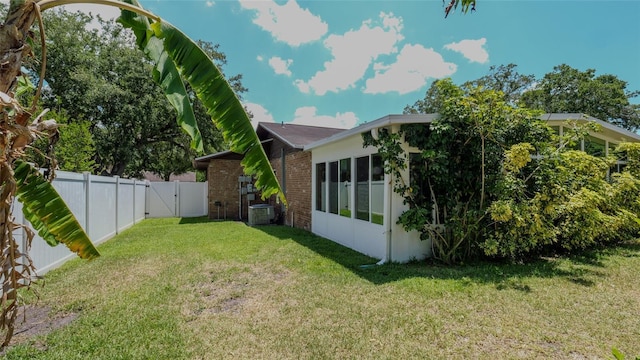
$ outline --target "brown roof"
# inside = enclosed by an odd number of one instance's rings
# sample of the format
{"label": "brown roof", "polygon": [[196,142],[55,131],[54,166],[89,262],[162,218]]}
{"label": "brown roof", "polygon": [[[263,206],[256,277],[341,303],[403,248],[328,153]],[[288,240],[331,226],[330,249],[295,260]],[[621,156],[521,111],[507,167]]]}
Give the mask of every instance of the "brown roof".
{"label": "brown roof", "polygon": [[[210,154],[203,156],[195,158],[193,162],[195,168],[201,170],[207,169],[210,160],[214,159],[235,160],[242,160],[243,156],[244,155],[233,152],[229,150],[225,150],[227,151],[223,151],[216,153]],[[262,147],[274,140],[271,139],[261,140]]]}
{"label": "brown roof", "polygon": [[[264,123],[260,122],[255,130],[263,145],[268,144],[274,137],[295,149],[303,149],[305,145],[312,143],[347,130],[342,129],[303,125],[276,123]],[[194,165],[196,169],[206,169],[211,159],[242,159],[242,155],[229,151],[223,151],[217,153],[206,155],[201,157],[195,158]]]}
{"label": "brown roof", "polygon": [[261,139],[266,135],[270,134],[294,148],[301,149],[306,145],[331,136],[346,130],[342,129],[323,127],[302,125],[278,123],[259,123],[256,131]]}

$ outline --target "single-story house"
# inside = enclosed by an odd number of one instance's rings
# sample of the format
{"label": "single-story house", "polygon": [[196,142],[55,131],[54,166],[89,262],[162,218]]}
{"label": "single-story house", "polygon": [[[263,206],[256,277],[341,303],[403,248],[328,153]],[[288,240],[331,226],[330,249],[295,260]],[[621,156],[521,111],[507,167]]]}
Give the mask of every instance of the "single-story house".
{"label": "single-story house", "polygon": [[[169,182],[177,181],[184,182],[197,182],[196,175],[196,171],[191,171],[183,174],[176,175],[172,174],[170,175]],[[161,177],[152,172],[146,171],[143,174],[143,179],[152,182],[164,182],[165,180]]]}
{"label": "single-story house", "polygon": [[[286,211],[272,199],[267,200],[274,206],[277,216],[283,224],[311,231],[311,153],[303,151],[304,146],[344,131],[343,129],[276,123],[259,123],[256,132],[276,174],[287,199],[288,207]],[[196,158],[194,162],[197,169],[206,170],[209,187],[208,197],[209,205],[209,218],[213,219],[220,218],[240,220],[248,220],[248,207],[263,202],[252,186],[252,179],[245,177],[240,163],[242,156],[229,150]]]}
{"label": "single-story house", "polygon": [[[383,127],[395,132],[404,124],[427,124],[437,119],[437,114],[407,114],[403,115],[389,115],[348,130],[335,129],[286,124],[260,123],[256,131],[264,146],[284,190],[290,206],[286,209],[271,200],[284,224],[305,229],[355,250],[384,261],[404,262],[430,257],[430,242],[420,240],[417,232],[406,232],[396,221],[406,207],[401,196],[393,192],[391,176],[383,172],[383,163],[375,147],[363,147],[362,134],[369,132],[373,134]],[[237,179],[243,175],[239,163],[240,155],[227,152],[222,152],[197,158],[195,162],[198,168],[208,168],[210,217],[215,218],[222,202],[228,211],[236,211],[238,215],[230,217],[244,219],[242,210],[243,196]],[[607,155],[619,142],[640,142],[640,135],[583,114],[546,114],[542,116],[557,133],[562,134],[569,119],[579,122],[593,121],[601,125],[602,131],[590,134],[580,145],[580,149],[596,155]],[[403,148],[408,154],[419,151],[404,143]],[[408,180],[410,169],[406,169],[403,176]],[[260,199],[256,197],[250,197],[254,202]]]}

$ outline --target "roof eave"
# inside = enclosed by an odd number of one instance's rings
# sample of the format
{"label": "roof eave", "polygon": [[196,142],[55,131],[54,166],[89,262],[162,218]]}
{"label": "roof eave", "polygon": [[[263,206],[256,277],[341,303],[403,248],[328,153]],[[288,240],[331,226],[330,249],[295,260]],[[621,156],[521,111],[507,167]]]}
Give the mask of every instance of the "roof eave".
{"label": "roof eave", "polygon": [[581,113],[547,113],[540,116],[540,119],[551,121],[564,121],[573,120],[585,122],[590,121],[594,122],[598,124],[603,128],[623,135],[638,141],[640,141],[640,136],[638,134],[610,123]]}
{"label": "roof eave", "polygon": [[[225,150],[227,151],[223,151],[195,158],[193,161],[193,164],[196,169],[201,170],[206,169],[210,160],[223,157],[230,155],[238,155],[242,156],[242,154],[237,153],[230,150]],[[260,142],[261,146],[274,140],[273,139],[265,139]]]}
{"label": "roof eave", "polygon": [[258,123],[258,127],[262,128],[263,129],[273,136],[287,145],[293,148],[298,149],[302,149],[303,147],[304,146],[293,144],[289,141],[267,127],[266,126],[262,126],[262,123]]}
{"label": "roof eave", "polygon": [[395,125],[399,125],[415,123],[429,123],[433,121],[437,118],[438,114],[404,114],[400,115],[387,115],[381,118],[363,124],[354,128],[347,130],[326,138],[308,144],[302,148],[306,151],[335,142],[354,135],[363,133],[373,130],[371,129]]}

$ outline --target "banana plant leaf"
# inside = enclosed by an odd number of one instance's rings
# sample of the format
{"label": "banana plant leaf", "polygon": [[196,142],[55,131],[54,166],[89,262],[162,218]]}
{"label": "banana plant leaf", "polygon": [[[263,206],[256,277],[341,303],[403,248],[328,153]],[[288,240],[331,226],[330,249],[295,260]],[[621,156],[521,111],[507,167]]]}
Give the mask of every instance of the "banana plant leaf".
{"label": "banana plant leaf", "polygon": [[16,196],[23,206],[23,214],[37,232],[49,245],[54,246],[63,243],[80,257],[84,259],[92,259],[100,255],[75,217],[53,186],[40,174],[38,170],[28,163],[21,160],[16,160],[14,166],[14,173],[17,187]]}
{"label": "banana plant leaf", "polygon": [[[172,61],[168,59],[161,40],[154,36],[150,28],[150,24],[146,17],[138,15],[130,11],[123,10],[117,21],[121,23],[124,27],[129,28],[133,31],[136,37],[136,42],[138,46],[154,64],[153,75],[154,80],[161,86],[168,100],[177,112],[177,124],[192,138],[191,147],[199,153],[204,151],[202,138],[196,120],[186,89],[178,71]],[[140,7],[140,4],[135,0],[122,0],[125,2]]]}
{"label": "banana plant leaf", "polygon": [[[470,9],[473,13],[476,9],[476,0],[446,0],[450,3],[445,7],[445,19],[449,15],[452,10],[457,9],[460,4],[462,12],[463,13],[467,13]],[[445,0],[443,0],[443,6],[445,2]]]}
{"label": "banana plant leaf", "polygon": [[[157,68],[166,69],[170,68],[169,61],[173,64],[183,79],[189,83],[204,106],[226,141],[230,146],[230,150],[245,155],[241,162],[246,174],[254,175],[256,179],[256,185],[261,191],[264,198],[277,194],[286,206],[286,200],[269,161],[252,126],[251,121],[239,99],[219,69],[194,41],[167,22],[150,22],[145,18],[137,16],[126,10],[122,10],[122,15],[119,21],[126,27],[133,29],[136,36],[138,45],[149,55]],[[158,52],[154,38],[161,40],[164,51]],[[136,0],[125,0],[130,3],[139,6]]]}

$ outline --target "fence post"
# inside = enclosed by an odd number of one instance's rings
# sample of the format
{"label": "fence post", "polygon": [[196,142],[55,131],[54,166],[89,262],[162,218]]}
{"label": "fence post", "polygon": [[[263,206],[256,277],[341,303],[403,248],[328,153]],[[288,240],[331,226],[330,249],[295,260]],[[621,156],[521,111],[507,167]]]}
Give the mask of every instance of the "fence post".
{"label": "fence post", "polygon": [[90,236],[89,232],[90,230],[90,207],[91,185],[90,187],[91,181],[91,174],[88,172],[83,172],[83,183],[85,191],[85,230],[86,234]]}
{"label": "fence post", "polygon": [[149,202],[150,182],[147,180],[145,180],[145,219],[148,218],[150,205]]}
{"label": "fence post", "polygon": [[179,180],[175,180],[174,182],[175,186],[175,211],[176,217],[180,217],[180,184]]}
{"label": "fence post", "polygon": [[208,215],[209,217],[209,192],[208,181],[206,181],[204,182],[203,197],[203,211],[207,217]]}
{"label": "fence post", "polygon": [[116,235],[119,234],[119,224],[118,217],[119,207],[120,187],[120,177],[116,175],[115,178],[116,182],[115,183],[115,231]]}
{"label": "fence post", "polygon": [[133,179],[133,193],[132,197],[133,203],[133,207],[132,224],[135,225],[136,223],[136,194],[137,180],[135,179]]}

